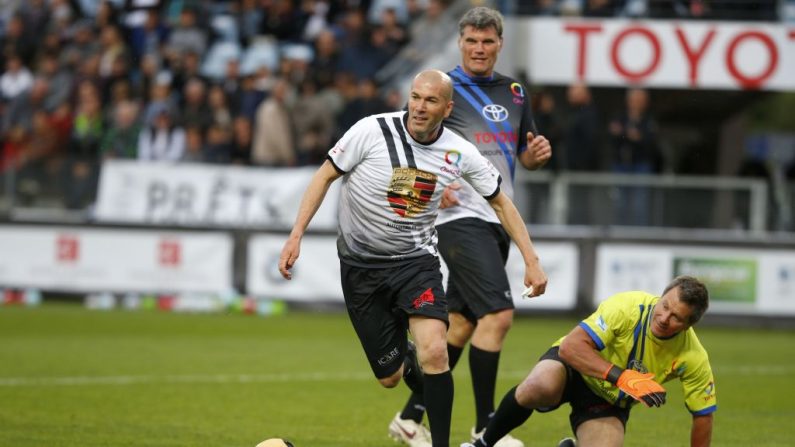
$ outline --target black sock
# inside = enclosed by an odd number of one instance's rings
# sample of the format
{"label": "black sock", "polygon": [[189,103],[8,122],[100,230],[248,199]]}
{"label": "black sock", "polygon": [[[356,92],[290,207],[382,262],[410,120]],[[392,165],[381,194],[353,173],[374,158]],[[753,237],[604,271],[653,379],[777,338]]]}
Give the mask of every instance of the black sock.
{"label": "black sock", "polygon": [[464,348],[462,347],[457,347],[448,343],[447,345],[448,355],[448,361],[450,370],[453,370],[460,358],[463,352]]}
{"label": "black sock", "polygon": [[449,447],[449,442],[454,389],[453,378],[450,371],[438,374],[425,374],[424,397],[432,439],[432,443],[434,447]]}
{"label": "black sock", "polygon": [[[419,393],[413,392],[407,401],[401,413],[400,418],[403,419],[410,419],[420,423],[425,412],[425,408],[423,396]],[[448,343],[447,347],[448,351],[449,363],[450,369],[452,370],[460,358],[464,348],[454,346]]]}
{"label": "black sock", "polygon": [[487,424],[494,411],[494,398],[497,373],[500,351],[494,352],[482,350],[471,344],[469,352],[469,364],[470,368],[476,408],[476,432],[480,432]]}
{"label": "black sock", "polygon": [[[515,399],[516,386],[506,393],[497,410],[490,420],[486,427],[486,431],[482,439],[483,439],[485,446],[494,446],[496,442],[516,428],[522,425],[531,415],[534,410],[523,407]],[[479,446],[479,444],[474,445]]]}
{"label": "black sock", "polygon": [[400,415],[400,419],[410,419],[418,423],[422,421],[425,411],[424,399],[422,395],[417,393],[412,392]]}
{"label": "black sock", "polygon": [[417,356],[416,349],[413,344],[409,344],[403,364],[403,379],[406,384],[412,391],[414,393],[422,397],[423,391],[423,374],[420,368]]}

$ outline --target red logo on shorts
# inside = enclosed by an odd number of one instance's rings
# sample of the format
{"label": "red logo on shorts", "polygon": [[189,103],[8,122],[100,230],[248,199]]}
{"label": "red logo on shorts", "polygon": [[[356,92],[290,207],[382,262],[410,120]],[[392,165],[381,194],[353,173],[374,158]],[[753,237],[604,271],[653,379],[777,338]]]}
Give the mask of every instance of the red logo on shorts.
{"label": "red logo on shorts", "polygon": [[413,301],[413,306],[416,310],[420,308],[427,304],[433,304],[435,300],[431,287],[426,290],[420,296]]}

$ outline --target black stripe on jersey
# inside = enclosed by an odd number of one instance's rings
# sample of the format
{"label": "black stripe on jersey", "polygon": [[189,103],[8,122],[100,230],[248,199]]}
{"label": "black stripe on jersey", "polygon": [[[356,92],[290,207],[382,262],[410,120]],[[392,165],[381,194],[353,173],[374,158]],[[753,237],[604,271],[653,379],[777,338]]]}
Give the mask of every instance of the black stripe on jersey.
{"label": "black stripe on jersey", "polygon": [[400,161],[399,159],[391,130],[388,128],[388,124],[384,118],[380,117],[377,120],[381,129],[386,142],[391,162],[393,168],[401,167]]}
{"label": "black stripe on jersey", "polygon": [[417,168],[413,155],[413,150],[410,144],[408,143],[400,117],[393,118],[393,123],[397,131],[403,146],[404,152],[409,168]]}

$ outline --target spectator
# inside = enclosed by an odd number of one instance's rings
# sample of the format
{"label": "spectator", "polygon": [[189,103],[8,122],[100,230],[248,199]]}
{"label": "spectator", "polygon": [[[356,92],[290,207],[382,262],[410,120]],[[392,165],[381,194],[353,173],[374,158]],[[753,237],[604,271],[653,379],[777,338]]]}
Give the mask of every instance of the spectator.
{"label": "spectator", "polygon": [[[45,0],[27,0],[20,5],[19,12],[25,23],[25,28],[30,31],[27,36],[35,48],[39,46],[41,35],[38,30],[45,30],[50,19],[51,7]],[[28,60],[28,63],[33,62]]]}
{"label": "spectator", "polygon": [[204,82],[196,77],[188,81],[184,87],[183,96],[184,102],[180,108],[182,112],[178,122],[184,127],[198,126],[204,132],[208,129],[213,119],[213,111],[207,106],[206,97],[206,87]]}
{"label": "spectator", "polygon": [[[342,135],[342,130],[345,128],[340,128],[339,125],[344,109],[348,108],[348,104],[356,99],[359,95],[357,81],[350,73],[344,72],[339,72],[335,77],[335,81],[332,87],[321,90],[319,94],[330,111],[334,114],[336,123],[334,141],[338,140]],[[401,108],[405,105],[406,104],[401,104]]]}
{"label": "spectator", "polygon": [[347,102],[336,122],[339,129],[348,129],[358,121],[366,116],[393,111],[395,109],[390,109],[384,100],[378,96],[378,87],[372,79],[360,79],[355,97]]}
{"label": "spectator", "polygon": [[231,158],[232,144],[232,134],[229,127],[215,123],[207,129],[206,140],[203,153],[205,162],[217,164],[228,164]]}
{"label": "spectator", "polygon": [[32,87],[33,83],[33,76],[28,68],[23,65],[23,61],[18,55],[12,54],[6,60],[5,72],[0,77],[0,99],[4,102],[12,100]]}
{"label": "spectator", "polygon": [[226,130],[230,130],[232,126],[232,119],[233,113],[229,105],[227,96],[224,91],[221,85],[215,84],[210,87],[207,97],[207,108],[211,113],[210,125],[216,125],[226,129]]}
{"label": "spectator", "polygon": [[582,13],[583,17],[597,17],[606,18],[615,16],[616,12],[616,0],[585,0],[585,7]]}
{"label": "spectator", "polygon": [[185,129],[185,150],[181,157],[180,161],[191,163],[202,163],[205,161],[204,154],[205,147],[204,140],[204,136],[202,130],[197,126],[190,126]]}
{"label": "spectator", "polygon": [[296,44],[283,47],[282,52],[282,56],[279,67],[279,77],[287,80],[293,85],[300,85],[303,80],[309,77],[310,64],[312,57],[312,51],[310,47],[302,44]]}
{"label": "spectator", "polygon": [[74,83],[76,86],[81,84],[84,82],[89,82],[98,86],[103,84],[103,80],[99,77],[100,53],[94,53],[89,55],[84,59],[80,61],[75,70],[75,78]]}
{"label": "spectator", "polygon": [[130,47],[134,60],[139,60],[145,55],[159,55],[163,44],[167,41],[168,35],[168,28],[162,23],[159,12],[154,9],[146,11],[146,19],[142,25],[133,27],[130,31]]}
{"label": "spectator", "polygon": [[[656,18],[708,19],[714,18],[722,16],[726,19],[736,18],[741,18],[744,20],[754,20],[751,14],[732,15],[732,10],[736,7],[733,5],[720,11],[718,7],[714,8],[709,0],[658,0],[649,2],[649,8],[650,16]],[[745,2],[737,2],[738,6]]]}
{"label": "spectator", "polygon": [[[625,173],[646,174],[659,172],[660,158],[657,139],[657,126],[648,109],[649,105],[649,96],[646,90],[638,88],[632,88],[627,91],[626,100],[626,110],[609,124],[609,130],[612,143],[612,171],[619,173]],[[639,225],[648,225],[650,221],[650,197],[648,188],[642,187],[623,187],[618,190],[616,222],[624,224]]]}
{"label": "spectator", "polygon": [[127,79],[119,79],[110,86],[110,90],[109,99],[105,103],[105,113],[106,121],[109,122],[113,121],[116,107],[121,103],[127,101],[134,101],[134,99],[131,84]]}
{"label": "spectator", "polygon": [[320,164],[326,152],[331,146],[331,138],[333,134],[334,118],[331,112],[324,105],[323,99],[317,95],[317,88],[311,80],[305,80],[301,85],[300,93],[292,110],[292,117],[297,137],[296,141],[297,161],[299,165]]}
{"label": "spectator", "polygon": [[138,118],[139,112],[139,107],[135,102],[128,100],[123,100],[116,105],[113,110],[113,119],[104,134],[100,146],[100,151],[102,159],[138,159],[138,139],[141,129]]}
{"label": "spectator", "polygon": [[74,119],[72,106],[70,102],[64,102],[55,109],[50,116],[50,123],[57,135],[57,139],[61,142],[66,141],[70,138]]}
{"label": "spectator", "polygon": [[368,12],[368,23],[375,25],[384,25],[384,12],[391,10],[397,23],[403,24],[407,23],[409,18],[409,11],[406,2],[403,0],[373,0]]}
{"label": "spectator", "polygon": [[180,14],[178,23],[172,30],[167,42],[166,51],[166,56],[169,61],[173,60],[190,52],[200,55],[206,52],[208,41],[208,34],[207,30],[202,28],[197,25],[197,20],[196,11],[191,8],[187,7],[182,9]]}
{"label": "spectator", "polygon": [[0,173],[4,173],[9,170],[15,170],[17,165],[17,160],[24,147],[30,134],[25,129],[18,125],[14,125],[4,133],[4,138],[0,142],[2,145],[2,158],[0,158]]}
{"label": "spectator", "polygon": [[[257,87],[257,80],[253,75],[242,78],[240,94],[240,104],[238,109],[238,113],[244,116],[253,122],[256,116],[257,110],[267,96],[267,93]],[[263,76],[267,76],[267,73],[259,75]],[[266,71],[268,69],[262,69]]]}
{"label": "spectator", "polygon": [[234,130],[232,147],[230,153],[230,163],[237,165],[251,165],[251,157],[252,137],[253,133],[251,120],[241,114],[240,116],[235,117],[233,126]]}
{"label": "spectator", "polygon": [[427,7],[422,15],[412,22],[409,31],[410,39],[416,42],[433,42],[438,40],[427,40],[430,39],[441,39],[444,32],[445,27],[443,26],[445,6],[444,0],[430,0]]}
{"label": "spectator", "polygon": [[102,0],[98,3],[94,17],[94,26],[98,29],[102,29],[108,26],[117,26],[119,25],[117,12],[110,0]]}
{"label": "spectator", "polygon": [[259,30],[260,24],[263,18],[263,11],[259,6],[257,0],[242,0],[239,2],[233,2],[232,7],[235,8],[235,16],[241,40],[243,45],[247,45],[251,43],[254,38],[259,35]]}
{"label": "spectator", "polygon": [[554,16],[559,15],[559,0],[535,0],[531,2],[517,2],[516,9],[516,15],[523,15]]}
{"label": "spectator", "polygon": [[394,50],[391,50],[395,53],[408,42],[409,36],[406,28],[398,19],[395,9],[389,8],[382,11],[381,27],[385,33],[388,46]]}
{"label": "spectator", "polygon": [[74,77],[71,71],[66,69],[60,65],[57,55],[54,53],[44,53],[39,60],[37,75],[47,80],[50,87],[46,98],[44,107],[48,110],[55,110],[70,99],[74,85]]}
{"label": "spectator", "polygon": [[84,20],[77,23],[73,26],[72,32],[73,36],[71,42],[65,46],[61,54],[60,52],[63,66],[73,70],[80,66],[82,62],[96,54],[100,51],[100,45],[96,38],[95,34],[90,23]]}
{"label": "spectator", "polygon": [[172,85],[175,91],[182,92],[188,82],[193,79],[201,79],[206,86],[208,80],[200,73],[201,55],[191,51],[189,51],[184,54],[171,59],[170,64],[173,75]]}
{"label": "spectator", "polygon": [[129,59],[128,49],[122,38],[119,28],[113,25],[108,25],[101,30],[100,37],[101,50],[100,50],[99,73],[100,77],[105,78],[111,77],[114,73],[114,66],[119,59],[125,59],[124,63],[126,68],[126,59]]}
{"label": "spectator", "polygon": [[138,159],[144,161],[161,161],[174,162],[182,159],[186,148],[186,141],[185,132],[182,127],[176,126],[171,111],[165,103],[158,103],[151,111],[153,115],[153,120],[150,125],[142,129],[138,139]]}
{"label": "spectator", "polygon": [[584,83],[576,83],[569,86],[567,92],[567,99],[569,107],[568,118],[565,128],[564,139],[559,161],[561,169],[572,171],[595,171],[599,169],[599,163],[602,158],[602,145],[600,136],[602,127],[599,118],[599,113],[592,101],[590,89]]}
{"label": "spectator", "polygon": [[328,28],[328,15],[330,7],[326,1],[302,1],[302,7],[303,11],[307,18],[306,24],[303,30],[302,39],[306,42],[313,42],[319,33]]}
{"label": "spectator", "polygon": [[32,37],[33,31],[30,30],[22,16],[18,14],[14,14],[9,19],[5,27],[5,32],[0,41],[0,56],[3,68],[6,64],[5,58],[7,51],[17,56],[21,59],[22,65],[27,66],[31,65],[35,56],[36,49],[36,42]]}
{"label": "spectator", "polygon": [[380,27],[376,27],[371,29],[367,34],[367,38],[352,45],[343,47],[338,64],[338,70],[352,73],[357,79],[369,79],[374,78],[378,70],[385,65],[388,60],[394,56],[394,49],[390,47],[384,29]]}
{"label": "spectator", "polygon": [[153,123],[157,115],[164,108],[172,115],[170,119],[174,118],[174,114],[177,109],[176,101],[172,93],[170,75],[166,72],[161,72],[156,77],[149,96],[149,102],[144,113],[144,122],[148,125]]}
{"label": "spectator", "polygon": [[319,33],[314,42],[315,55],[313,59],[310,63],[310,70],[313,74],[313,78],[315,83],[319,89],[331,86],[334,81],[334,77],[338,65],[339,55],[338,44],[332,31],[326,30]]}
{"label": "spectator", "polygon": [[260,24],[260,34],[270,35],[282,41],[289,42],[297,42],[301,40],[303,32],[309,17],[305,12],[295,6],[295,2],[291,0],[274,1],[263,11],[264,15]]}
{"label": "spectator", "polygon": [[[593,102],[590,90],[585,84],[579,82],[569,86],[567,90],[568,114],[560,156],[559,165],[562,170],[574,172],[591,172],[600,170],[603,157],[603,124],[600,119],[600,114]],[[604,219],[602,212],[604,197],[598,193],[602,191],[598,188],[590,188],[578,187],[570,196],[571,200],[568,212],[568,223],[577,225],[596,224]]]}
{"label": "spectator", "polygon": [[22,142],[17,158],[17,188],[19,193],[20,201],[25,204],[31,204],[38,198],[47,182],[48,178],[56,177],[60,159],[56,157],[59,147],[56,131],[52,128],[47,112],[38,108],[33,114],[32,125],[32,130],[27,138]]}
{"label": "spectator", "polygon": [[23,93],[17,95],[8,104],[3,115],[2,133],[4,134],[14,128],[20,128],[25,132],[29,132],[32,128],[32,121],[34,112],[39,109],[44,109],[46,99],[49,92],[49,84],[46,79],[39,77],[34,79],[33,83],[30,89]]}
{"label": "spectator", "polygon": [[[561,143],[563,131],[558,115],[557,107],[555,99],[553,95],[546,91],[540,91],[532,96],[534,104],[533,109],[534,120],[536,124],[539,134],[544,135],[549,141],[551,146],[555,148],[560,148],[564,145]],[[555,150],[550,161],[544,168],[552,168],[556,170],[560,170],[564,167],[563,162],[565,158],[561,154],[561,150]],[[526,86],[529,83],[524,82]]]}
{"label": "spectator", "polygon": [[242,80],[240,72],[240,61],[237,59],[231,59],[227,61],[225,73],[220,85],[229,103],[229,108],[236,112],[240,110],[242,95]]}
{"label": "spectator", "polygon": [[296,157],[292,125],[287,100],[291,87],[285,79],[277,79],[269,98],[264,101],[257,110],[255,131],[252,152],[252,161],[255,165],[276,167],[291,166],[296,165]]}
{"label": "spectator", "polygon": [[102,106],[98,88],[91,81],[83,81],[77,87],[77,102],[72,133],[69,145],[66,178],[66,190],[65,203],[68,208],[75,209],[81,208],[87,205],[95,193],[98,180],[99,145],[104,133]]}

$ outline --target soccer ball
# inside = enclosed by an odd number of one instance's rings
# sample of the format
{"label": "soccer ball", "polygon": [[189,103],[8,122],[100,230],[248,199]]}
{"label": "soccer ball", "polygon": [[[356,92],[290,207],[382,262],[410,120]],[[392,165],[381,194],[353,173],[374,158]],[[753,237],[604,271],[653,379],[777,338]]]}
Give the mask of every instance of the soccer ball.
{"label": "soccer ball", "polygon": [[261,442],[255,447],[294,447],[290,441],[284,439],[278,438],[271,438],[273,439],[268,439]]}

